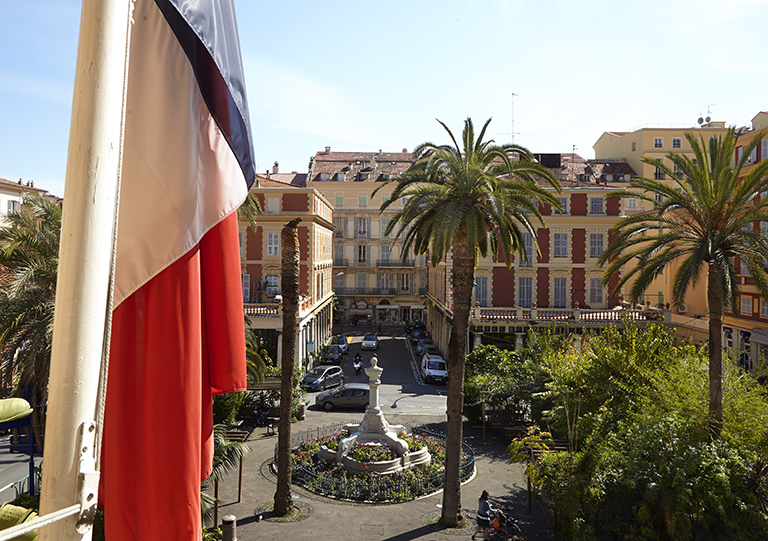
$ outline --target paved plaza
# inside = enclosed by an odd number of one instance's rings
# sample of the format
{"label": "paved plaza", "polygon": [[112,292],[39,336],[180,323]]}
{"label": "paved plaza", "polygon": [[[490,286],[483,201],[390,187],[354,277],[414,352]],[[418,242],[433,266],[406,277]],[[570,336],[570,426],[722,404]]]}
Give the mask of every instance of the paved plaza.
{"label": "paved plaza", "polygon": [[[257,521],[254,510],[267,508],[274,497],[276,476],[269,470],[278,436],[267,435],[264,428],[256,427],[247,440],[251,450],[244,461],[241,503],[237,503],[238,475],[237,469],[221,484],[219,522],[223,515],[232,514],[237,517],[237,540],[242,541],[269,540],[290,540],[295,541],[324,539],[365,541],[450,540],[458,537],[469,539],[475,528],[474,518],[479,494],[485,489],[489,491],[491,503],[519,519],[522,530],[528,540],[543,540],[552,538],[544,512],[534,497],[532,511],[528,514],[526,482],[522,465],[508,463],[503,434],[489,430],[484,443],[481,430],[464,425],[465,441],[476,450],[476,476],[462,487],[462,506],[471,521],[471,527],[461,532],[440,530],[434,524],[442,499],[442,493],[411,502],[392,504],[361,504],[338,501],[318,496],[299,487],[293,486],[294,499],[309,514],[298,521],[280,522],[273,519]],[[360,421],[362,412],[327,412],[309,408],[305,420],[292,424],[292,431],[296,432],[340,422]],[[445,415],[391,414],[384,413],[391,424],[406,423],[445,432]]]}

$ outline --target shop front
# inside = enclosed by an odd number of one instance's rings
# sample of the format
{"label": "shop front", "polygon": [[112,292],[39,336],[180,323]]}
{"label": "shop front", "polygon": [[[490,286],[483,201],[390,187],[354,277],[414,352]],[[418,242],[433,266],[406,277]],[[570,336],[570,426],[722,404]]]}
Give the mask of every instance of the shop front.
{"label": "shop front", "polygon": [[350,319],[349,323],[351,327],[368,326],[373,325],[373,306],[365,300],[360,299],[352,303],[350,310]]}
{"label": "shop front", "polygon": [[378,323],[395,323],[399,321],[399,311],[400,307],[399,305],[385,304],[376,305],[376,313],[375,318]]}

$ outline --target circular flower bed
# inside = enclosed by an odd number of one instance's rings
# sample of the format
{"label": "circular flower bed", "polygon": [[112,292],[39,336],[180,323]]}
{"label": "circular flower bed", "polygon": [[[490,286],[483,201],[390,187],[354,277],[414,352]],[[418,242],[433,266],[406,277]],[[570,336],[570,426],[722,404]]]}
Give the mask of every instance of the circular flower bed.
{"label": "circular flower bed", "polygon": [[[317,455],[321,446],[334,450],[338,448],[338,442],[350,434],[340,430],[303,442],[292,450],[292,481],[316,493],[327,496],[350,500],[374,502],[391,501],[406,501],[439,491],[443,488],[443,478],[445,455],[444,440],[422,433],[418,435],[401,432],[397,436],[406,441],[411,451],[417,451],[426,446],[432,458],[430,465],[411,468],[394,473],[383,475],[367,471],[360,474],[350,473],[334,460],[328,461],[319,459]],[[348,456],[362,463],[370,463],[390,460],[398,456],[388,445],[354,445]],[[462,456],[462,480],[468,478],[474,470],[474,459],[466,446]]]}

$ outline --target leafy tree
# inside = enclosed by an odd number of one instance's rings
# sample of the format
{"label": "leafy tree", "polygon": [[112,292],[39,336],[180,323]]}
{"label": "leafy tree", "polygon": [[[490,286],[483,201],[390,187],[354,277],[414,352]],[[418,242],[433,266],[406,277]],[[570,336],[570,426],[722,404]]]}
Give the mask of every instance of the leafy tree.
{"label": "leafy tree", "polygon": [[294,372],[294,358],[299,300],[299,253],[298,224],[301,218],[296,218],[283,227],[281,234],[281,251],[282,263],[281,278],[283,298],[283,327],[282,331],[283,343],[281,366],[280,418],[278,432],[278,458],[276,492],[274,498],[274,515],[283,516],[292,512],[294,508],[290,486],[291,475],[290,468],[290,456],[292,405]]}
{"label": "leafy tree", "polygon": [[768,242],[754,227],[762,221],[768,221],[768,201],[759,195],[768,190],[768,161],[762,161],[742,178],[742,171],[752,150],[763,138],[761,133],[746,145],[741,158],[732,166],[737,136],[732,127],[725,136],[710,137],[708,147],[703,137],[685,133],[694,154],[693,159],[683,154],[668,153],[665,161],[646,157],[643,162],[656,166],[673,180],[670,184],[639,176],[630,183],[628,189],[610,193],[607,197],[632,197],[647,201],[655,210],[624,217],[615,225],[619,235],[598,260],[601,265],[609,264],[602,281],[606,286],[614,274],[625,272],[612,293],[617,293],[627,283],[631,283],[630,296],[633,304],[639,301],[643,293],[668,265],[675,264],[672,293],[674,305],[682,306],[689,288],[696,285],[706,270],[709,313],[709,404],[710,430],[715,437],[719,436],[723,426],[722,357],[722,320],[725,302],[736,307],[739,291],[735,257],[747,265],[761,294],[768,298],[768,275],[764,262],[768,257]]}
{"label": "leafy tree", "polygon": [[49,376],[61,221],[61,209],[56,203],[40,196],[30,196],[24,200],[21,210],[9,213],[7,217],[9,225],[0,229],[0,369],[4,388],[13,388],[16,395],[29,397],[33,409],[32,425],[38,444],[42,447],[45,428],[47,393]]}
{"label": "leafy tree", "polygon": [[495,145],[493,140],[483,141],[490,119],[485,124],[476,139],[472,119],[465,120],[460,145],[446,125],[441,122],[453,145],[437,145],[430,142],[422,143],[413,151],[417,161],[402,175],[385,183],[374,191],[374,195],[387,184],[397,183],[390,196],[381,206],[382,212],[403,198],[407,201],[388,224],[386,235],[397,229],[397,236],[404,236],[403,259],[412,251],[417,254],[430,254],[431,265],[435,266],[450,252],[452,256],[453,313],[448,357],[449,369],[447,407],[447,430],[445,476],[441,525],[455,527],[462,522],[459,479],[461,450],[464,366],[471,296],[478,254],[503,254],[507,265],[511,266],[514,253],[527,258],[522,233],[527,232],[536,238],[531,216],[544,223],[536,201],[559,207],[559,202],[544,185],[560,190],[559,183],[549,170],[536,163],[529,151],[518,145]]}

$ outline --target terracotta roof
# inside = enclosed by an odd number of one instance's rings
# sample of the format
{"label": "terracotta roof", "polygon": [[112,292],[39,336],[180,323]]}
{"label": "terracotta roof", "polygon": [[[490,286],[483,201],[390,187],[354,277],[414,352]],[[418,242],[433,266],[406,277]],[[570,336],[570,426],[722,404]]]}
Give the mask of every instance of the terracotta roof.
{"label": "terracotta roof", "polygon": [[609,132],[606,132],[619,137],[622,137],[633,132],[619,131],[607,131]]}
{"label": "terracotta roof", "polygon": [[413,154],[406,151],[404,152],[319,152],[311,159],[310,165],[309,180],[318,181],[321,173],[325,173],[330,181],[337,181],[337,174],[342,173],[346,174],[345,182],[362,181],[373,182],[382,181],[400,174],[407,170],[414,161]]}
{"label": "terracotta roof", "polygon": [[258,175],[256,177],[259,187],[306,187],[307,173],[302,173],[292,172],[290,173],[271,173],[266,176]]}
{"label": "terracotta roof", "polygon": [[44,193],[48,191],[44,189],[38,188],[33,186],[33,181],[22,181],[21,179],[18,181],[12,181],[4,178],[0,178],[0,185],[5,186],[9,188],[15,188],[26,191],[34,191],[40,193]]}
{"label": "terracotta roof", "polygon": [[588,160],[596,176],[602,181],[608,181],[621,182],[617,179],[613,180],[606,178],[606,175],[619,175],[627,177],[625,181],[629,181],[636,173],[629,163],[625,160],[621,159],[593,159],[595,160]]}

